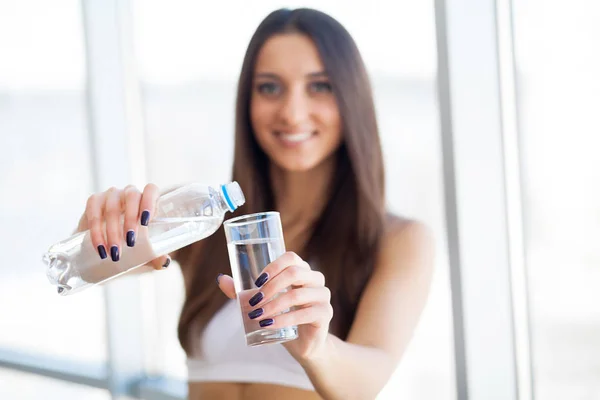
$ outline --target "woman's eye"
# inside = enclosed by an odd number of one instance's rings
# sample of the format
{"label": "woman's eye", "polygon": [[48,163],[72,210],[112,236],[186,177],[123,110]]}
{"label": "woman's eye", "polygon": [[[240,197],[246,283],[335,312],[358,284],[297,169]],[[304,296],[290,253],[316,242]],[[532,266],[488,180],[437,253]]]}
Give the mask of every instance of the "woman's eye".
{"label": "woman's eye", "polygon": [[325,92],[332,92],[332,87],[330,83],[328,82],[322,81],[324,82],[314,82],[310,84],[310,91],[320,93]]}
{"label": "woman's eye", "polygon": [[264,94],[271,95],[278,94],[280,91],[280,86],[275,83],[270,82],[268,83],[262,83],[257,86],[259,92]]}

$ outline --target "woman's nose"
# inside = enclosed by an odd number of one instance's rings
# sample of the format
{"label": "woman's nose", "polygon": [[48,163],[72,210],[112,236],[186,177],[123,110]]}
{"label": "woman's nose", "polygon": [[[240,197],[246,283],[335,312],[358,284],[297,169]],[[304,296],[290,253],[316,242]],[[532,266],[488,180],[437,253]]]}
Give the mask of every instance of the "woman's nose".
{"label": "woman's nose", "polygon": [[302,125],[302,123],[308,119],[309,107],[307,96],[303,93],[298,91],[290,91],[284,98],[279,112],[281,120],[287,125],[294,126]]}

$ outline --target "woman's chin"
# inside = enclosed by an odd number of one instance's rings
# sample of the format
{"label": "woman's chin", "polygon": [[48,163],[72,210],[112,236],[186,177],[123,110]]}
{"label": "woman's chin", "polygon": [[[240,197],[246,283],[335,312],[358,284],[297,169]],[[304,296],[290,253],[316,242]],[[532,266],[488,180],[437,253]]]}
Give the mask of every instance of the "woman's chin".
{"label": "woman's chin", "polygon": [[331,155],[326,157],[284,157],[271,158],[271,161],[275,167],[283,172],[290,173],[303,173],[321,169],[334,163],[335,155]]}
{"label": "woman's chin", "polygon": [[272,161],[275,166],[282,171],[288,173],[301,173],[310,171],[316,168],[320,163],[316,160],[312,160],[300,159],[296,160],[288,158],[284,160],[279,160],[273,159]]}

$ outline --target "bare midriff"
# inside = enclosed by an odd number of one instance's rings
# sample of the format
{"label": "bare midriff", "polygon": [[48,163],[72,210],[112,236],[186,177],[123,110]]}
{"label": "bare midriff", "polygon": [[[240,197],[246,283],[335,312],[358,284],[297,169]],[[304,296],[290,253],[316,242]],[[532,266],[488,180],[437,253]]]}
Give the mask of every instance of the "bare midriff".
{"label": "bare midriff", "polygon": [[233,400],[279,400],[283,399],[290,400],[321,400],[321,398],[316,392],[284,386],[271,384],[257,383],[212,382],[189,382],[189,400],[210,400],[214,399]]}

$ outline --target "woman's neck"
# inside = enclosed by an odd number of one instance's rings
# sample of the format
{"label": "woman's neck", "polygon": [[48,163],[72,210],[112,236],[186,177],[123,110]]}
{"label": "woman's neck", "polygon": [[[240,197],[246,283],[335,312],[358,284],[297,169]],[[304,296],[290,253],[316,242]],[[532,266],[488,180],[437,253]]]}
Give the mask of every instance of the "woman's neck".
{"label": "woman's neck", "polygon": [[291,172],[283,170],[272,164],[270,169],[275,206],[281,215],[283,228],[300,226],[308,227],[318,220],[324,209],[330,194],[330,190],[336,166],[335,157],[330,158],[311,170],[299,172]]}

